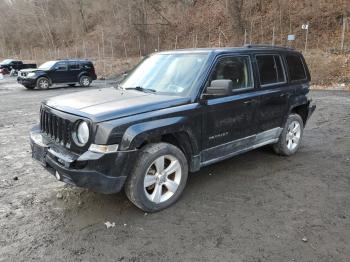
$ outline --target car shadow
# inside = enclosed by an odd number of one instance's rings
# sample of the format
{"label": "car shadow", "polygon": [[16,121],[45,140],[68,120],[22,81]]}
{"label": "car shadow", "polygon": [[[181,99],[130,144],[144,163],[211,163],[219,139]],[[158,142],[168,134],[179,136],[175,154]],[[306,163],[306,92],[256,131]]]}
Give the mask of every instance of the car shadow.
{"label": "car shadow", "polygon": [[[149,215],[158,219],[168,218],[175,216],[187,216],[187,212],[194,212],[203,213],[210,207],[216,203],[231,204],[222,196],[243,190],[249,192],[253,190],[249,187],[264,176],[268,176],[272,174],[268,172],[261,172],[261,165],[273,165],[276,163],[281,162],[281,158],[273,153],[270,147],[264,147],[259,149],[231,158],[204,168],[197,172],[189,175],[186,187],[183,195],[176,204],[164,210]],[[74,187],[70,187],[70,196],[76,195],[76,198],[72,198],[67,202],[63,202],[63,209],[68,223],[78,223],[83,227],[89,227],[89,225],[102,224],[106,221],[128,221],[124,223],[140,223],[140,220],[147,214],[136,207],[128,200],[124,192],[110,195],[105,195]],[[202,203],[205,198],[206,204]]]}

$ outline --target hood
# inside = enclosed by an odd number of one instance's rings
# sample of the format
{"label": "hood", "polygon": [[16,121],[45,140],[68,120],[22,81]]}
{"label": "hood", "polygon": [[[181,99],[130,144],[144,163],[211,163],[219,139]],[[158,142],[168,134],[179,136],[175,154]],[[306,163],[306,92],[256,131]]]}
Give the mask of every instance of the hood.
{"label": "hood", "polygon": [[28,73],[38,71],[42,71],[40,69],[34,68],[29,68],[27,69],[21,69],[20,71],[24,73]]}
{"label": "hood", "polygon": [[43,103],[52,108],[69,113],[89,118],[96,122],[100,122],[124,117],[147,112],[171,107],[189,103],[190,99],[184,97],[146,93],[134,90],[119,90],[115,88],[104,88],[89,91],[79,92],[71,94],[59,96],[47,100]]}

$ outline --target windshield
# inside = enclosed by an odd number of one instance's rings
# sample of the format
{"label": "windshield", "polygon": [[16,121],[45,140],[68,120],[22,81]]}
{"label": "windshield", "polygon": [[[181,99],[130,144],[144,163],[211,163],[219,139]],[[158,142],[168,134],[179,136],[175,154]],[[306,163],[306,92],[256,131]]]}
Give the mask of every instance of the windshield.
{"label": "windshield", "polygon": [[50,61],[46,62],[41,65],[40,65],[38,69],[47,70],[51,69],[52,67],[56,62],[57,61]]}
{"label": "windshield", "polygon": [[120,85],[121,87],[126,89],[131,88],[138,88],[138,90],[151,90],[156,93],[164,93],[183,96],[189,93],[196,78],[202,69],[208,57],[208,53],[184,54],[176,53],[178,54],[156,54],[149,57],[139,64],[131,73]]}
{"label": "windshield", "polygon": [[0,64],[5,65],[10,63],[14,60],[8,59],[4,59],[6,60],[3,60]]}

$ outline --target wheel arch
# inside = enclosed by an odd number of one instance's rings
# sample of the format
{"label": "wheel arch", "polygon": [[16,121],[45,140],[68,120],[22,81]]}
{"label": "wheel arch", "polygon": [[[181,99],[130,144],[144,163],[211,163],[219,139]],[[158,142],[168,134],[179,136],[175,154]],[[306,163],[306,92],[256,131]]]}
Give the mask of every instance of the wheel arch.
{"label": "wheel arch", "polygon": [[42,74],[38,76],[35,81],[35,85],[37,85],[39,80],[42,78],[44,78],[48,79],[50,87],[53,83],[52,80],[47,74]]}
{"label": "wheel arch", "polygon": [[199,147],[197,139],[191,129],[185,128],[189,125],[184,124],[184,117],[175,117],[171,118],[151,121],[130,126],[125,132],[120,143],[120,150],[132,150],[139,149],[147,144],[152,143],[165,142],[173,145],[179,148],[183,152],[187,159],[191,170],[197,170],[196,156],[199,155]]}
{"label": "wheel arch", "polygon": [[90,75],[87,73],[89,72],[83,71],[78,74],[78,79],[77,79],[79,83],[81,77],[86,76],[91,78],[92,79]]}
{"label": "wheel arch", "polygon": [[305,126],[306,125],[309,109],[309,103],[305,103],[307,104],[296,105],[290,109],[290,114],[297,114],[301,117],[303,121],[303,125]]}

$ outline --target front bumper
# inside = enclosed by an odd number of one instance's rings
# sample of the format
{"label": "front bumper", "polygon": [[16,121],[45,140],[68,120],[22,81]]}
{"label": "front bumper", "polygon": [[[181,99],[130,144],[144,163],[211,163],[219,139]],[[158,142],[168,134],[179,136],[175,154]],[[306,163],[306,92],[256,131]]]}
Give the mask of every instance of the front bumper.
{"label": "front bumper", "polygon": [[18,83],[23,85],[26,86],[35,86],[36,84],[36,79],[32,78],[17,77],[17,81]]}
{"label": "front bumper", "polygon": [[32,157],[42,165],[53,175],[59,180],[69,184],[75,185],[79,187],[88,188],[94,191],[106,194],[110,194],[118,192],[122,189],[137,151],[125,151],[108,154],[95,153],[88,151],[80,155],[72,152],[60,145],[58,145],[51,141],[36,128],[30,132],[30,143],[32,151]]}

